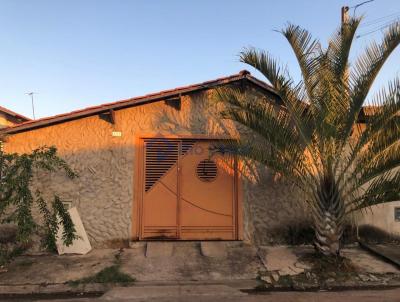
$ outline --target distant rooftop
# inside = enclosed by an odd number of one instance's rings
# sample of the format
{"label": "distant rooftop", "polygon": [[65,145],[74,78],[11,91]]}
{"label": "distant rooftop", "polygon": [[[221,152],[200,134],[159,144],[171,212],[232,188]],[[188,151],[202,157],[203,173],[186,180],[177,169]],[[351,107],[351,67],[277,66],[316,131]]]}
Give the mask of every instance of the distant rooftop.
{"label": "distant rooftop", "polygon": [[9,117],[13,118],[16,122],[22,123],[23,122],[30,121],[31,119],[27,117],[17,113],[4,107],[0,106],[0,113],[2,113]]}

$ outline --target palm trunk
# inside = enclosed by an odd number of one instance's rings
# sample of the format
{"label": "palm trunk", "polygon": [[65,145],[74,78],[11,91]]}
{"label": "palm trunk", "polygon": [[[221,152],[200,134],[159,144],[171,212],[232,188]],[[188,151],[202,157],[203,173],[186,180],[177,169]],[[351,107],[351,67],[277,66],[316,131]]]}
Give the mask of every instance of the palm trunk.
{"label": "palm trunk", "polygon": [[343,227],[336,217],[336,213],[325,212],[319,221],[315,223],[315,239],[314,244],[317,251],[327,256],[336,256],[340,255],[340,242],[343,232]]}
{"label": "palm trunk", "polygon": [[317,195],[318,199],[315,205],[314,221],[315,235],[315,239],[314,243],[316,250],[326,256],[340,256],[340,243],[344,228],[343,224],[345,215],[344,205],[335,182],[333,178],[327,177],[321,182],[321,186]]}

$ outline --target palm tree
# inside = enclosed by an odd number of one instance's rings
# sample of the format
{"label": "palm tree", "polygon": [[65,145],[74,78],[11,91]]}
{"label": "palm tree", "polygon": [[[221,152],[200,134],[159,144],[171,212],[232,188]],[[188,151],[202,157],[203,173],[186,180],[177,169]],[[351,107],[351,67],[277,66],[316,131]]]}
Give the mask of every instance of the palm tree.
{"label": "palm tree", "polygon": [[350,68],[349,55],[354,36],[361,19],[353,17],[334,34],[325,48],[304,29],[290,24],[281,31],[293,50],[301,70],[302,80],[296,84],[285,68],[280,67],[279,62],[264,51],[248,48],[240,53],[240,61],[253,67],[264,75],[284,104],[279,107],[252,93],[228,88],[218,91],[219,99],[226,103],[223,118],[233,120],[248,129],[250,136],[243,136],[234,143],[238,151],[246,158],[263,164],[294,184],[302,193],[312,215],[315,234],[314,244],[317,250],[327,256],[340,254],[340,241],[346,221],[350,214],[376,204],[400,200],[400,170],[395,168],[400,166],[400,80],[396,79],[369,101],[374,112],[363,125],[359,123],[364,113],[363,106],[374,80],[390,55],[400,42],[400,23],[395,23],[388,28],[381,43],[372,43]]}

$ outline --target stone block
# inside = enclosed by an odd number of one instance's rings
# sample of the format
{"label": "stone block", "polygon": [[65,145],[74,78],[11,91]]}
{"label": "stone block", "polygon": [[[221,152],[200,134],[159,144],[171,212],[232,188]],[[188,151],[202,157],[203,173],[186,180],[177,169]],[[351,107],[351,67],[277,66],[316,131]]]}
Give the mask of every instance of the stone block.
{"label": "stone block", "polygon": [[273,282],[272,277],[270,276],[262,276],[261,279],[262,280],[268,284],[272,284]]}

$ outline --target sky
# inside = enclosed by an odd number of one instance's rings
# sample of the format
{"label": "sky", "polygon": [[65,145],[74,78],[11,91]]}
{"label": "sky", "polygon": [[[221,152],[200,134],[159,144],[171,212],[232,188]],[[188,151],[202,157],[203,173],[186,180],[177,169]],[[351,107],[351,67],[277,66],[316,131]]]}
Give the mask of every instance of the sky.
{"label": "sky", "polygon": [[[294,56],[286,40],[277,30],[281,29],[289,22],[302,26],[312,32],[314,36],[324,42],[333,34],[340,22],[340,9],[342,5],[354,6],[365,0],[272,0],[228,0],[84,0],[0,0],[0,105],[32,118],[32,110],[28,93],[34,91],[36,118],[44,117],[105,103],[214,79],[247,69],[263,81],[262,75],[238,61],[238,53],[245,47],[253,46],[268,51],[285,64],[296,80],[300,75]],[[378,28],[386,22],[400,17],[400,0],[375,0],[356,9],[356,15],[364,15],[364,25],[359,29],[359,34],[367,33]],[[397,49],[384,67],[372,90],[376,91],[400,73],[400,49]],[[381,29],[373,33],[362,36],[355,41],[352,59],[363,50],[371,40],[381,39]]]}

